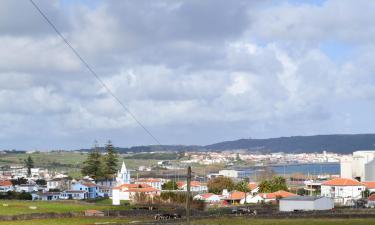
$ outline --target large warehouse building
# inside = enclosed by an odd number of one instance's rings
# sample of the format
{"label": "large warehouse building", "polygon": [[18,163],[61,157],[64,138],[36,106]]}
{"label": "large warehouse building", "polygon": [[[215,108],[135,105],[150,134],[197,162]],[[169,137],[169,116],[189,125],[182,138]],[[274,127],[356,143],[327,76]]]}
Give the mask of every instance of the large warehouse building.
{"label": "large warehouse building", "polygon": [[290,196],[292,197],[283,198],[279,200],[279,210],[282,211],[286,212],[295,211],[304,211],[323,210],[329,210],[334,208],[334,203],[333,199],[327,197],[319,196]]}

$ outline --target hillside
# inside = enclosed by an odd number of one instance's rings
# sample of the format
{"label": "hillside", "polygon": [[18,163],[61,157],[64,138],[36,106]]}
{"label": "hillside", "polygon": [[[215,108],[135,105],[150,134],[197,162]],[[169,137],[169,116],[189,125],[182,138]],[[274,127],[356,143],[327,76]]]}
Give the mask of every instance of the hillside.
{"label": "hillside", "polygon": [[340,153],[350,153],[357,150],[364,150],[375,149],[375,134],[355,134],[351,135],[327,135],[305,136],[298,136],[262,139],[241,139],[233,141],[227,141],[205,146],[206,150],[212,150],[216,151],[218,150],[247,149],[252,151],[269,152],[320,152],[324,150]]}
{"label": "hillside", "polygon": [[[121,153],[131,152],[135,153],[144,152],[157,152],[164,151],[168,152],[191,151],[211,151],[234,150],[243,149],[251,151],[264,152],[288,152],[292,153],[305,152],[320,152],[326,150],[331,152],[344,153],[350,153],[357,150],[366,150],[375,149],[375,134],[353,134],[343,135],[326,135],[304,136],[281,137],[277,138],[261,139],[240,139],[238,140],[221,142],[205,146],[189,145],[166,145],[158,146],[154,145],[148,146],[136,146],[128,148],[117,148],[115,149]],[[90,151],[90,149],[82,149],[79,151]]]}

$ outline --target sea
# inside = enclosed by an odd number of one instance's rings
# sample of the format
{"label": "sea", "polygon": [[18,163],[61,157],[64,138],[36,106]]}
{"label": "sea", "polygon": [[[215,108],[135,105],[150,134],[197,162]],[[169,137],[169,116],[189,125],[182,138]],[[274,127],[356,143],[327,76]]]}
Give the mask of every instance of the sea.
{"label": "sea", "polygon": [[[294,164],[276,165],[272,165],[267,168],[269,168],[277,174],[282,175],[300,173],[308,175],[333,175],[340,174],[340,164],[338,163],[306,163],[302,164]],[[249,175],[253,175],[258,173],[265,169],[263,168],[265,167],[250,167],[246,168],[242,168],[240,169],[248,171]]]}

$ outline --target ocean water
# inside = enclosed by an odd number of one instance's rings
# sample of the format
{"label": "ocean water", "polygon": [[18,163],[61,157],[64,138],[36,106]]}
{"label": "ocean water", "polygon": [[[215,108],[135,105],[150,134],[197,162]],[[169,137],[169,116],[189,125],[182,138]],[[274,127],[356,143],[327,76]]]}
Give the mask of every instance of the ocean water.
{"label": "ocean water", "polygon": [[[327,175],[327,174],[331,175],[340,174],[340,164],[338,163],[313,163],[309,164],[298,164],[282,165],[278,165],[270,166],[269,168],[273,170],[276,174],[283,175],[298,173],[300,173],[308,175]],[[243,170],[247,171],[248,175],[250,176],[258,174],[265,169],[263,168],[265,167],[250,167],[248,168],[241,168],[241,170]]]}
{"label": "ocean water", "polygon": [[320,164],[297,164],[289,165],[275,166],[271,166],[271,169],[277,173],[278,174],[287,174],[300,173],[314,175],[325,174],[329,174],[331,175],[336,174],[340,174],[340,164],[338,163],[324,163]]}

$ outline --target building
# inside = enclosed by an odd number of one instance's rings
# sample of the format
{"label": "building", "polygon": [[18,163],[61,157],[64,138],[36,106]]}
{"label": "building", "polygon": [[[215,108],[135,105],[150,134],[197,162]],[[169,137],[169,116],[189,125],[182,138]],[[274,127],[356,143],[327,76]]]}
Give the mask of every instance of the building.
{"label": "building", "polygon": [[333,198],[335,202],[336,203],[344,205],[351,205],[355,202],[354,201],[359,199],[362,198],[362,193],[366,188],[364,184],[358,181],[353,179],[341,178],[336,178],[322,183],[321,188],[321,195],[327,197]]}
{"label": "building", "polygon": [[161,179],[149,178],[145,178],[143,179],[139,179],[134,182],[137,184],[146,184],[151,186],[159,190],[163,189],[162,188],[162,186],[165,182]]}
{"label": "building", "polygon": [[219,176],[221,176],[233,178],[237,178],[241,179],[245,178],[249,178],[251,174],[251,171],[249,170],[239,170],[229,169],[231,170],[226,169],[224,170],[220,170],[219,172]]}
{"label": "building", "polygon": [[22,185],[17,185],[15,189],[18,192],[25,192],[29,193],[33,192],[37,192],[39,188],[38,185],[34,184],[20,184]]}
{"label": "building", "polygon": [[324,210],[330,210],[334,208],[334,202],[332,198],[330,198],[322,196],[293,196],[289,197],[283,198],[279,200],[279,210],[282,211],[288,212],[293,211],[303,211]]}
{"label": "building", "polygon": [[373,193],[375,193],[375,181],[364,181],[366,182],[362,182],[365,186],[367,190],[368,190],[370,194]]}
{"label": "building", "polygon": [[152,200],[154,196],[160,195],[160,190],[156,189],[149,185],[143,184],[123,184],[121,185],[113,188],[112,191],[112,204],[115,205],[120,205],[121,200],[132,201],[136,201],[137,196],[143,194],[146,199],[142,199],[142,200],[146,200],[147,198]]}
{"label": "building", "polygon": [[123,160],[122,166],[120,171],[118,171],[116,179],[116,186],[118,186],[124,184],[130,184],[131,182],[131,175],[130,171],[128,171],[124,162]]}
{"label": "building", "polygon": [[71,180],[66,178],[56,178],[49,180],[45,183],[47,183],[47,190],[51,190],[55,189],[62,190],[67,190],[71,189]]}
{"label": "building", "polygon": [[78,182],[72,185],[72,190],[75,191],[86,191],[87,193],[87,198],[91,199],[95,198],[99,196],[98,193],[98,186],[95,184],[90,182],[84,181],[80,182]]}
{"label": "building", "polygon": [[279,199],[295,196],[297,196],[296,194],[289,192],[281,190],[271,193],[261,193],[254,196],[250,195],[247,196],[246,203],[256,203],[254,204],[262,203],[275,202]]}
{"label": "building", "polygon": [[375,159],[365,164],[365,177],[364,181],[375,181]]}
{"label": "building", "polygon": [[[357,151],[353,152],[352,156],[347,156],[343,157],[340,161],[340,177],[343,178],[351,179],[355,179],[359,181],[374,181],[375,176],[375,172],[371,173],[371,169],[375,168],[375,162],[370,163],[375,159],[375,151],[371,150],[366,150],[368,151]],[[369,164],[367,168],[367,180],[366,177],[366,164]]]}
{"label": "building", "polygon": [[[208,190],[208,189],[207,185],[202,183],[198,181],[191,181],[190,186],[191,193],[192,192],[207,192]],[[177,185],[178,189],[182,190],[187,191],[187,183],[182,181],[181,182],[177,182]]]}
{"label": "building", "polygon": [[44,192],[46,193],[41,193],[39,196],[40,200],[44,201],[48,201],[59,200],[60,192]]}
{"label": "building", "polygon": [[62,192],[61,192],[59,197],[60,199],[69,200],[67,199],[80,200],[87,199],[88,197],[88,192],[84,190],[67,190]]}
{"label": "building", "polygon": [[243,204],[246,194],[245,192],[236,191],[232,191],[228,196],[223,199],[223,203],[226,205],[232,205]]}
{"label": "building", "polygon": [[222,198],[222,196],[211,193],[205,193],[203,194],[199,194],[193,197],[195,198],[192,199],[196,200],[200,200],[210,204],[218,203],[221,202]]}
{"label": "building", "polygon": [[369,196],[367,200],[367,207],[374,208],[375,206],[375,194],[373,194]]}
{"label": "building", "polygon": [[251,190],[251,194],[253,195],[256,195],[258,193],[259,189],[259,188],[258,184],[254,182],[249,182],[251,183],[248,183],[247,187]]}
{"label": "building", "polygon": [[4,180],[0,181],[0,192],[4,192],[13,191],[14,189],[12,182],[8,180]]}

